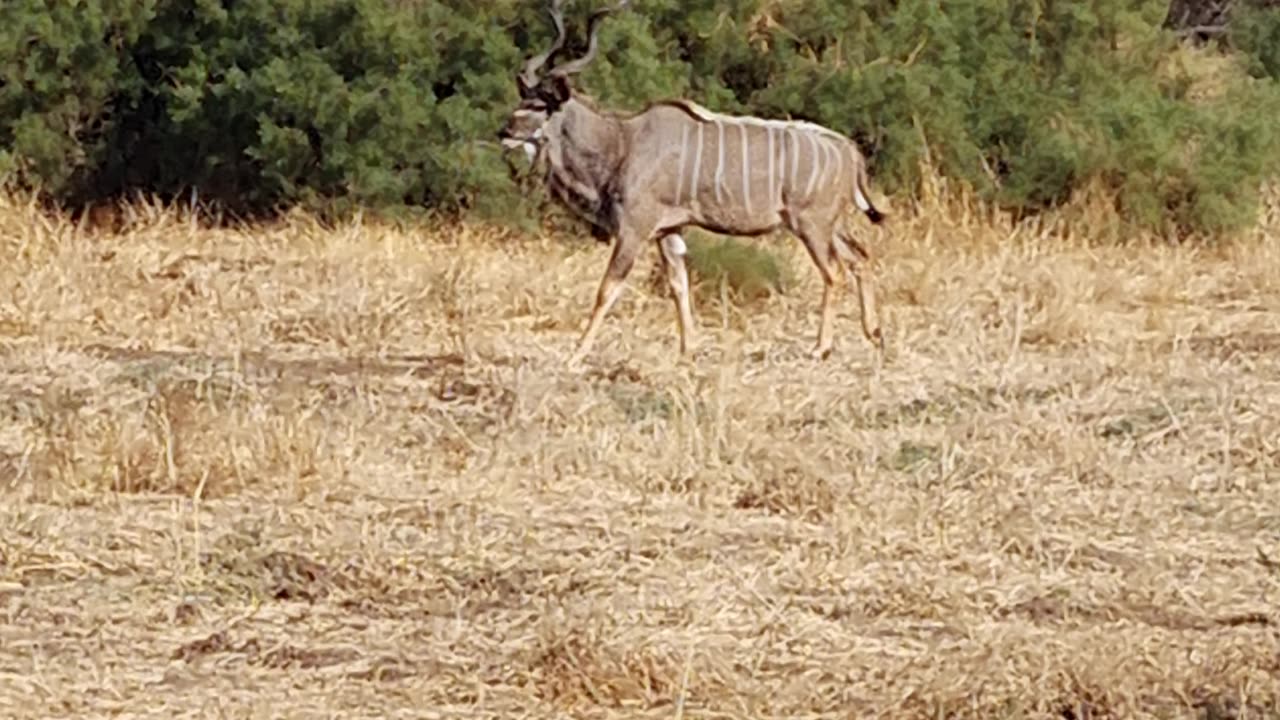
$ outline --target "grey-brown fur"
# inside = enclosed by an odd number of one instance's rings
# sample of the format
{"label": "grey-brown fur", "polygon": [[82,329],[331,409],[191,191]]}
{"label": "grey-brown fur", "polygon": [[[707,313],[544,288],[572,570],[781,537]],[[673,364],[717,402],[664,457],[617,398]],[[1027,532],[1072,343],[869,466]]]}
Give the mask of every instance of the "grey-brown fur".
{"label": "grey-brown fur", "polygon": [[[519,78],[522,100],[500,135],[508,147],[524,147],[534,161],[546,166],[548,187],[556,198],[589,220],[601,236],[615,239],[611,261],[600,286],[592,316],[578,344],[575,360],[587,354],[602,320],[618,296],[641,250],[656,240],[675,298],[682,353],[686,352],[693,328],[681,230],[691,225],[722,234],[757,236],[784,226],[803,241],[824,282],[821,321],[815,355],[824,356],[832,349],[832,296],[837,265],[858,283],[864,334],[882,349],[884,343],[876,314],[870,252],[852,236],[844,220],[855,205],[877,224],[883,217],[867,198],[865,161],[853,141],[816,124],[715,114],[687,100],[660,101],[633,115],[602,111],[574,92],[568,80],[594,57],[597,24],[610,10],[597,12],[591,19],[589,49],[584,57],[555,68],[539,81],[535,72],[549,57],[532,59]],[[564,35],[557,1],[551,11],[561,33],[548,57],[562,46]]]}

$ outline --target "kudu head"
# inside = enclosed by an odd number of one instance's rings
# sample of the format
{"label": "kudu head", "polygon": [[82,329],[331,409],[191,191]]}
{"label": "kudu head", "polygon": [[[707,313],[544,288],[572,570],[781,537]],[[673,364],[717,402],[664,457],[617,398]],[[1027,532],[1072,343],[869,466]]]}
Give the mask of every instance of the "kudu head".
{"label": "kudu head", "polygon": [[550,13],[558,34],[551,47],[546,52],[528,59],[517,78],[520,101],[498,134],[500,142],[507,149],[523,148],[531,160],[535,158],[545,141],[546,126],[573,96],[571,77],[586,68],[594,58],[597,50],[599,23],[608,15],[626,6],[630,0],[622,0],[615,5],[597,11],[591,15],[588,25],[588,47],[585,54],[581,57],[554,67],[541,77],[538,72],[561,51],[567,37],[561,5],[563,0],[551,0]]}

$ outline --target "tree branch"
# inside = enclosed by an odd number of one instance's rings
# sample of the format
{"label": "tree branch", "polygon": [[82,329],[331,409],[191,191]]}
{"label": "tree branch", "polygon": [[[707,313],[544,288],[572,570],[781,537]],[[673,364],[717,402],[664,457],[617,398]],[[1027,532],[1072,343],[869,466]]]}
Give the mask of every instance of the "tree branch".
{"label": "tree branch", "polygon": [[1219,25],[1197,25],[1179,29],[1175,32],[1178,37],[1185,37],[1193,35],[1202,35],[1217,36],[1226,33],[1229,29],[1228,25],[1223,24]]}

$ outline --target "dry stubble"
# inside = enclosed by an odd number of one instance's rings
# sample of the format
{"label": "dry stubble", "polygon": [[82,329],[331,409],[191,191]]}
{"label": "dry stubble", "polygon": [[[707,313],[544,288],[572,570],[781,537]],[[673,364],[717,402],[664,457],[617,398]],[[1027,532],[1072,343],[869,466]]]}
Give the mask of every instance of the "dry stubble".
{"label": "dry stubble", "polygon": [[842,299],[836,356],[823,364],[809,360],[819,288],[796,242],[781,245],[802,286],[743,311],[704,302],[695,362],[676,364],[671,303],[634,278],[582,374],[563,367],[605,261],[606,248],[460,227],[408,230],[356,225],[327,231],[301,218],[241,232],[197,229],[173,213],[142,207],[120,231],[97,233],[8,200],[0,209],[0,488],[0,705],[10,717],[145,715],[504,717],[1276,716],[1280,693],[1280,279],[1280,248],[1267,231],[1217,250],[1097,247],[987,218],[956,202],[927,218],[903,209],[877,237],[891,361],[878,368],[857,330],[856,300]]}

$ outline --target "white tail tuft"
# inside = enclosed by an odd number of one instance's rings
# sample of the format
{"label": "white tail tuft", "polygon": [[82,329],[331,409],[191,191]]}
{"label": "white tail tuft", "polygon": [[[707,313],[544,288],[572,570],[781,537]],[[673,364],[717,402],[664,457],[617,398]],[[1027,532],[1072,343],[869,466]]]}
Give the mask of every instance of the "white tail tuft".
{"label": "white tail tuft", "polygon": [[855,184],[855,200],[858,207],[863,213],[870,211],[872,207],[870,203],[863,193],[861,189],[862,188]]}

